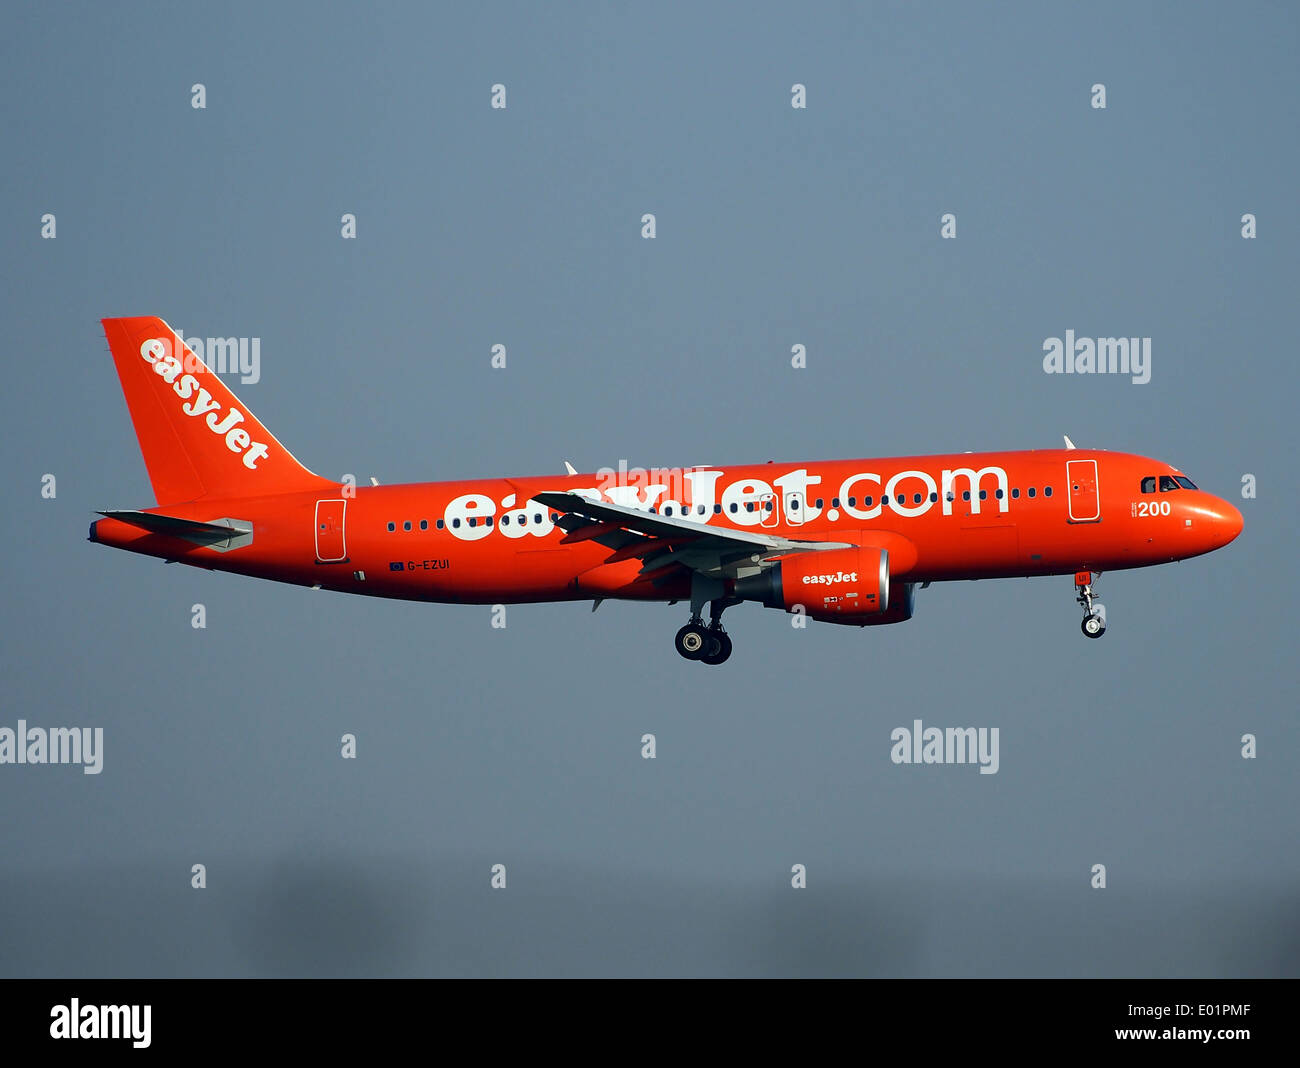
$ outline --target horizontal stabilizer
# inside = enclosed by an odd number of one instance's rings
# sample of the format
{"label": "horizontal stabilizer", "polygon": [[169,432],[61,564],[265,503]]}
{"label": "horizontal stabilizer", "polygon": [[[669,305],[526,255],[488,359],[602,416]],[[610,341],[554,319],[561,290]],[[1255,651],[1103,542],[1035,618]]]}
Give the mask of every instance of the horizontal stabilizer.
{"label": "horizontal stabilizer", "polygon": [[251,526],[203,522],[136,510],[111,510],[98,512],[102,516],[130,524],[152,533],[184,538],[202,544],[228,541],[252,533]]}

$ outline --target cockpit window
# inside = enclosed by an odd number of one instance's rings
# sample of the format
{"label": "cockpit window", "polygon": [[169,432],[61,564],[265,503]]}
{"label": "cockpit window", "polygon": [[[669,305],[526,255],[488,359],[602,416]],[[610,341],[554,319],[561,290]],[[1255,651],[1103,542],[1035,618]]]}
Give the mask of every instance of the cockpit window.
{"label": "cockpit window", "polygon": [[1141,492],[1145,494],[1156,492],[1156,485],[1157,481],[1156,476],[1147,476],[1141,479]]}
{"label": "cockpit window", "polygon": [[1184,476],[1175,476],[1176,481],[1182,488],[1195,490],[1198,488],[1192,481]]}
{"label": "cockpit window", "polygon": [[1160,492],[1173,491],[1181,488],[1172,476],[1162,475],[1160,478]]}

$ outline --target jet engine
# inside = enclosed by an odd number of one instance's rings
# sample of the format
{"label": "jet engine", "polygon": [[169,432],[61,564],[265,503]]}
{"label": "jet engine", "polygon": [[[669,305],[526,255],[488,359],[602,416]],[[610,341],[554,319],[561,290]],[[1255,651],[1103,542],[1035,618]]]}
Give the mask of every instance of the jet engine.
{"label": "jet engine", "polygon": [[910,618],[913,610],[913,583],[891,583],[888,550],[869,546],[801,553],[786,556],[761,574],[738,579],[735,585],[736,596],[790,612],[803,611],[809,618],[830,623],[864,626],[899,622]]}

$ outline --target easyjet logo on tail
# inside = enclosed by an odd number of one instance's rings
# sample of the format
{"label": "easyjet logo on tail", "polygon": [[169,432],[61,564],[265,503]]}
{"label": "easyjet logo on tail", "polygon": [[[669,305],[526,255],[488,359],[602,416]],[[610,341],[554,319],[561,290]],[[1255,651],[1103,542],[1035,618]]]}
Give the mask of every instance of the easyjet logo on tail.
{"label": "easyjet logo on tail", "polygon": [[222,403],[214,399],[193,374],[187,373],[181,361],[171,351],[171,341],[154,337],[143,342],[140,349],[141,356],[164,381],[171,385],[176,396],[182,400],[181,411],[191,418],[201,418],[205,426],[215,435],[224,439],[226,447],[235,455],[242,455],[243,466],[256,471],[256,462],[268,455],[268,445],[254,441],[247,429],[239,425],[246,421],[245,413],[233,405],[225,412]]}

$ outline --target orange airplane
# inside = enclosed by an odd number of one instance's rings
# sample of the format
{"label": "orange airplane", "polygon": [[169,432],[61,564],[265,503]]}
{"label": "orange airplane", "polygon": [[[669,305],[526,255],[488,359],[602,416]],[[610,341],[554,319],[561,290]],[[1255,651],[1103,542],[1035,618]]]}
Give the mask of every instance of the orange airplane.
{"label": "orange airplane", "polygon": [[1240,512],[1165,463],[1137,455],[1085,449],[1039,450],[677,469],[638,469],[552,476],[360,487],[328,481],[303,467],[161,319],[141,317],[102,320],[158,504],[155,508],[98,512],[89,541],[199,567],[348,593],[444,603],[483,604],[581,600],[689,601],[690,619],[676,634],[676,649],[684,658],[719,665],[731,655],[732,641],[720,624],[724,609],[748,600],[829,623],[865,626],[901,622],[912,617],[915,591],[937,581],[1073,574],[1085,636],[1099,638],[1106,630],[1105,608],[1093,598],[1095,573],[1166,563],[1208,553],[1232,541],[1244,527]]}

